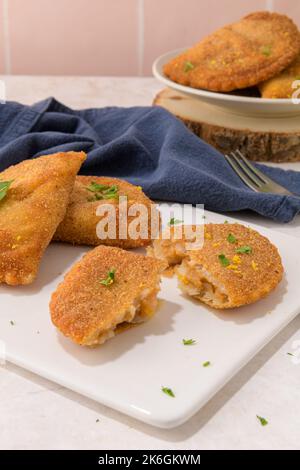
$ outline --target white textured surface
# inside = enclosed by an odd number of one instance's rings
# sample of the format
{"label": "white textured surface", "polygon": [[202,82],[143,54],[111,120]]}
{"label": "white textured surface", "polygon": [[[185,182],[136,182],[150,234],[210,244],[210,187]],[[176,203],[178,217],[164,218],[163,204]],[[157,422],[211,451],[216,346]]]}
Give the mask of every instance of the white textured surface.
{"label": "white textured surface", "polygon": [[[278,335],[245,367],[194,417],[184,425],[174,430],[159,430],[133,420],[10,364],[0,368],[0,412],[1,418],[0,449],[48,449],[61,448],[74,449],[78,448],[119,449],[145,448],[154,449],[228,449],[232,448],[251,449],[299,449],[299,431],[300,409],[299,393],[300,385],[300,364],[296,365],[286,353],[292,351],[293,340],[300,340],[300,318],[299,316]],[[26,103],[30,103],[51,95],[71,106],[78,107],[112,105],[147,105],[160,87],[153,79],[65,78],[10,77],[6,79],[8,98]],[[299,217],[292,225],[284,226],[251,216],[244,215],[245,219],[300,237]],[[256,413],[269,419],[269,425],[263,428],[256,419]],[[288,165],[299,169],[300,165]],[[299,250],[300,243],[294,250]]]}

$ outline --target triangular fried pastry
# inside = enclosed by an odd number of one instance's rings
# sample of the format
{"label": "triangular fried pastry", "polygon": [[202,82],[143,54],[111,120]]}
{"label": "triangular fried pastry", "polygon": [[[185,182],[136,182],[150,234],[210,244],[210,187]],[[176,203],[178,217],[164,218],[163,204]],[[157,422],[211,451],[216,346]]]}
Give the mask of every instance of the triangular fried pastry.
{"label": "triangular fried pastry", "polygon": [[7,169],[0,174],[0,282],[11,285],[28,284],[32,283],[36,276],[43,253],[50,242],[58,225],[64,217],[71,193],[73,188],[76,175],[86,157],[85,152],[69,152],[43,156],[22,162]]}

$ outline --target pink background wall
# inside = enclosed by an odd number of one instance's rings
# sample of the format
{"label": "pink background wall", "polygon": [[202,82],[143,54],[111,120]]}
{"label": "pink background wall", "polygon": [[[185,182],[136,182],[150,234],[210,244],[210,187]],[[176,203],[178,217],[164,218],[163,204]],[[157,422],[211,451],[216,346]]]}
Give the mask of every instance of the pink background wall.
{"label": "pink background wall", "polygon": [[271,9],[289,14],[300,27],[300,0],[295,0],[0,0],[0,74],[70,75],[151,75],[151,63],[159,55],[169,50],[193,44],[206,34],[228,22],[234,21],[249,12],[262,9]]}

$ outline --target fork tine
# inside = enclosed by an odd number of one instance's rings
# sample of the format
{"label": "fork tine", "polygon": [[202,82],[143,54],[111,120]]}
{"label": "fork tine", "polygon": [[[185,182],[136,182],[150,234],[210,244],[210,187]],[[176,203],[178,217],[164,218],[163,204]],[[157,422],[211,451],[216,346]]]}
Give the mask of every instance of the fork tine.
{"label": "fork tine", "polygon": [[261,185],[265,183],[261,181],[261,180],[257,178],[255,174],[248,169],[247,165],[245,165],[243,161],[239,158],[238,158],[234,152],[231,152],[232,157],[237,164],[244,172],[258,187],[263,186]]}
{"label": "fork tine", "polygon": [[260,178],[263,183],[273,183],[273,181],[271,180],[264,174],[250,163],[240,151],[241,150],[237,150],[236,152],[243,161],[252,172],[259,178]]}
{"label": "fork tine", "polygon": [[231,156],[224,154],[226,155],[224,155],[228,163],[232,168],[235,172],[245,184],[253,190],[257,192],[259,191],[259,189],[257,185],[243,172],[237,164],[235,160],[233,160]]}

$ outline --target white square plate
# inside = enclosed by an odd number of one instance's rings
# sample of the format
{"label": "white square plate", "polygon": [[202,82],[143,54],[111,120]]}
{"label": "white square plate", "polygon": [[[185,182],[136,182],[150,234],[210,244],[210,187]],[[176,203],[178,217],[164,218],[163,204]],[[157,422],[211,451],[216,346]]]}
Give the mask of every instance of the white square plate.
{"label": "white square plate", "polygon": [[[147,323],[124,332],[100,347],[92,349],[77,346],[57,332],[51,323],[48,306],[50,297],[63,275],[70,267],[89,248],[75,247],[65,244],[51,244],[46,251],[37,280],[32,286],[20,287],[1,286],[0,323],[1,338],[4,342],[7,360],[104,404],[155,426],[167,428],[174,427],[184,422],[201,408],[210,398],[278,332],[300,312],[299,279],[300,253],[297,247],[299,243],[297,239],[277,232],[259,228],[260,232],[276,244],[281,254],[285,269],[285,276],[279,287],[267,298],[252,305],[231,311],[215,311],[181,296],[175,279],[163,278],[160,295],[162,301],[156,316]],[[206,212],[206,222],[224,223],[225,216]],[[175,399],[161,392],[162,386],[170,387],[175,392]],[[183,346],[182,338],[193,338],[198,342],[191,346]],[[204,361],[210,361],[210,367],[202,367]]]}

